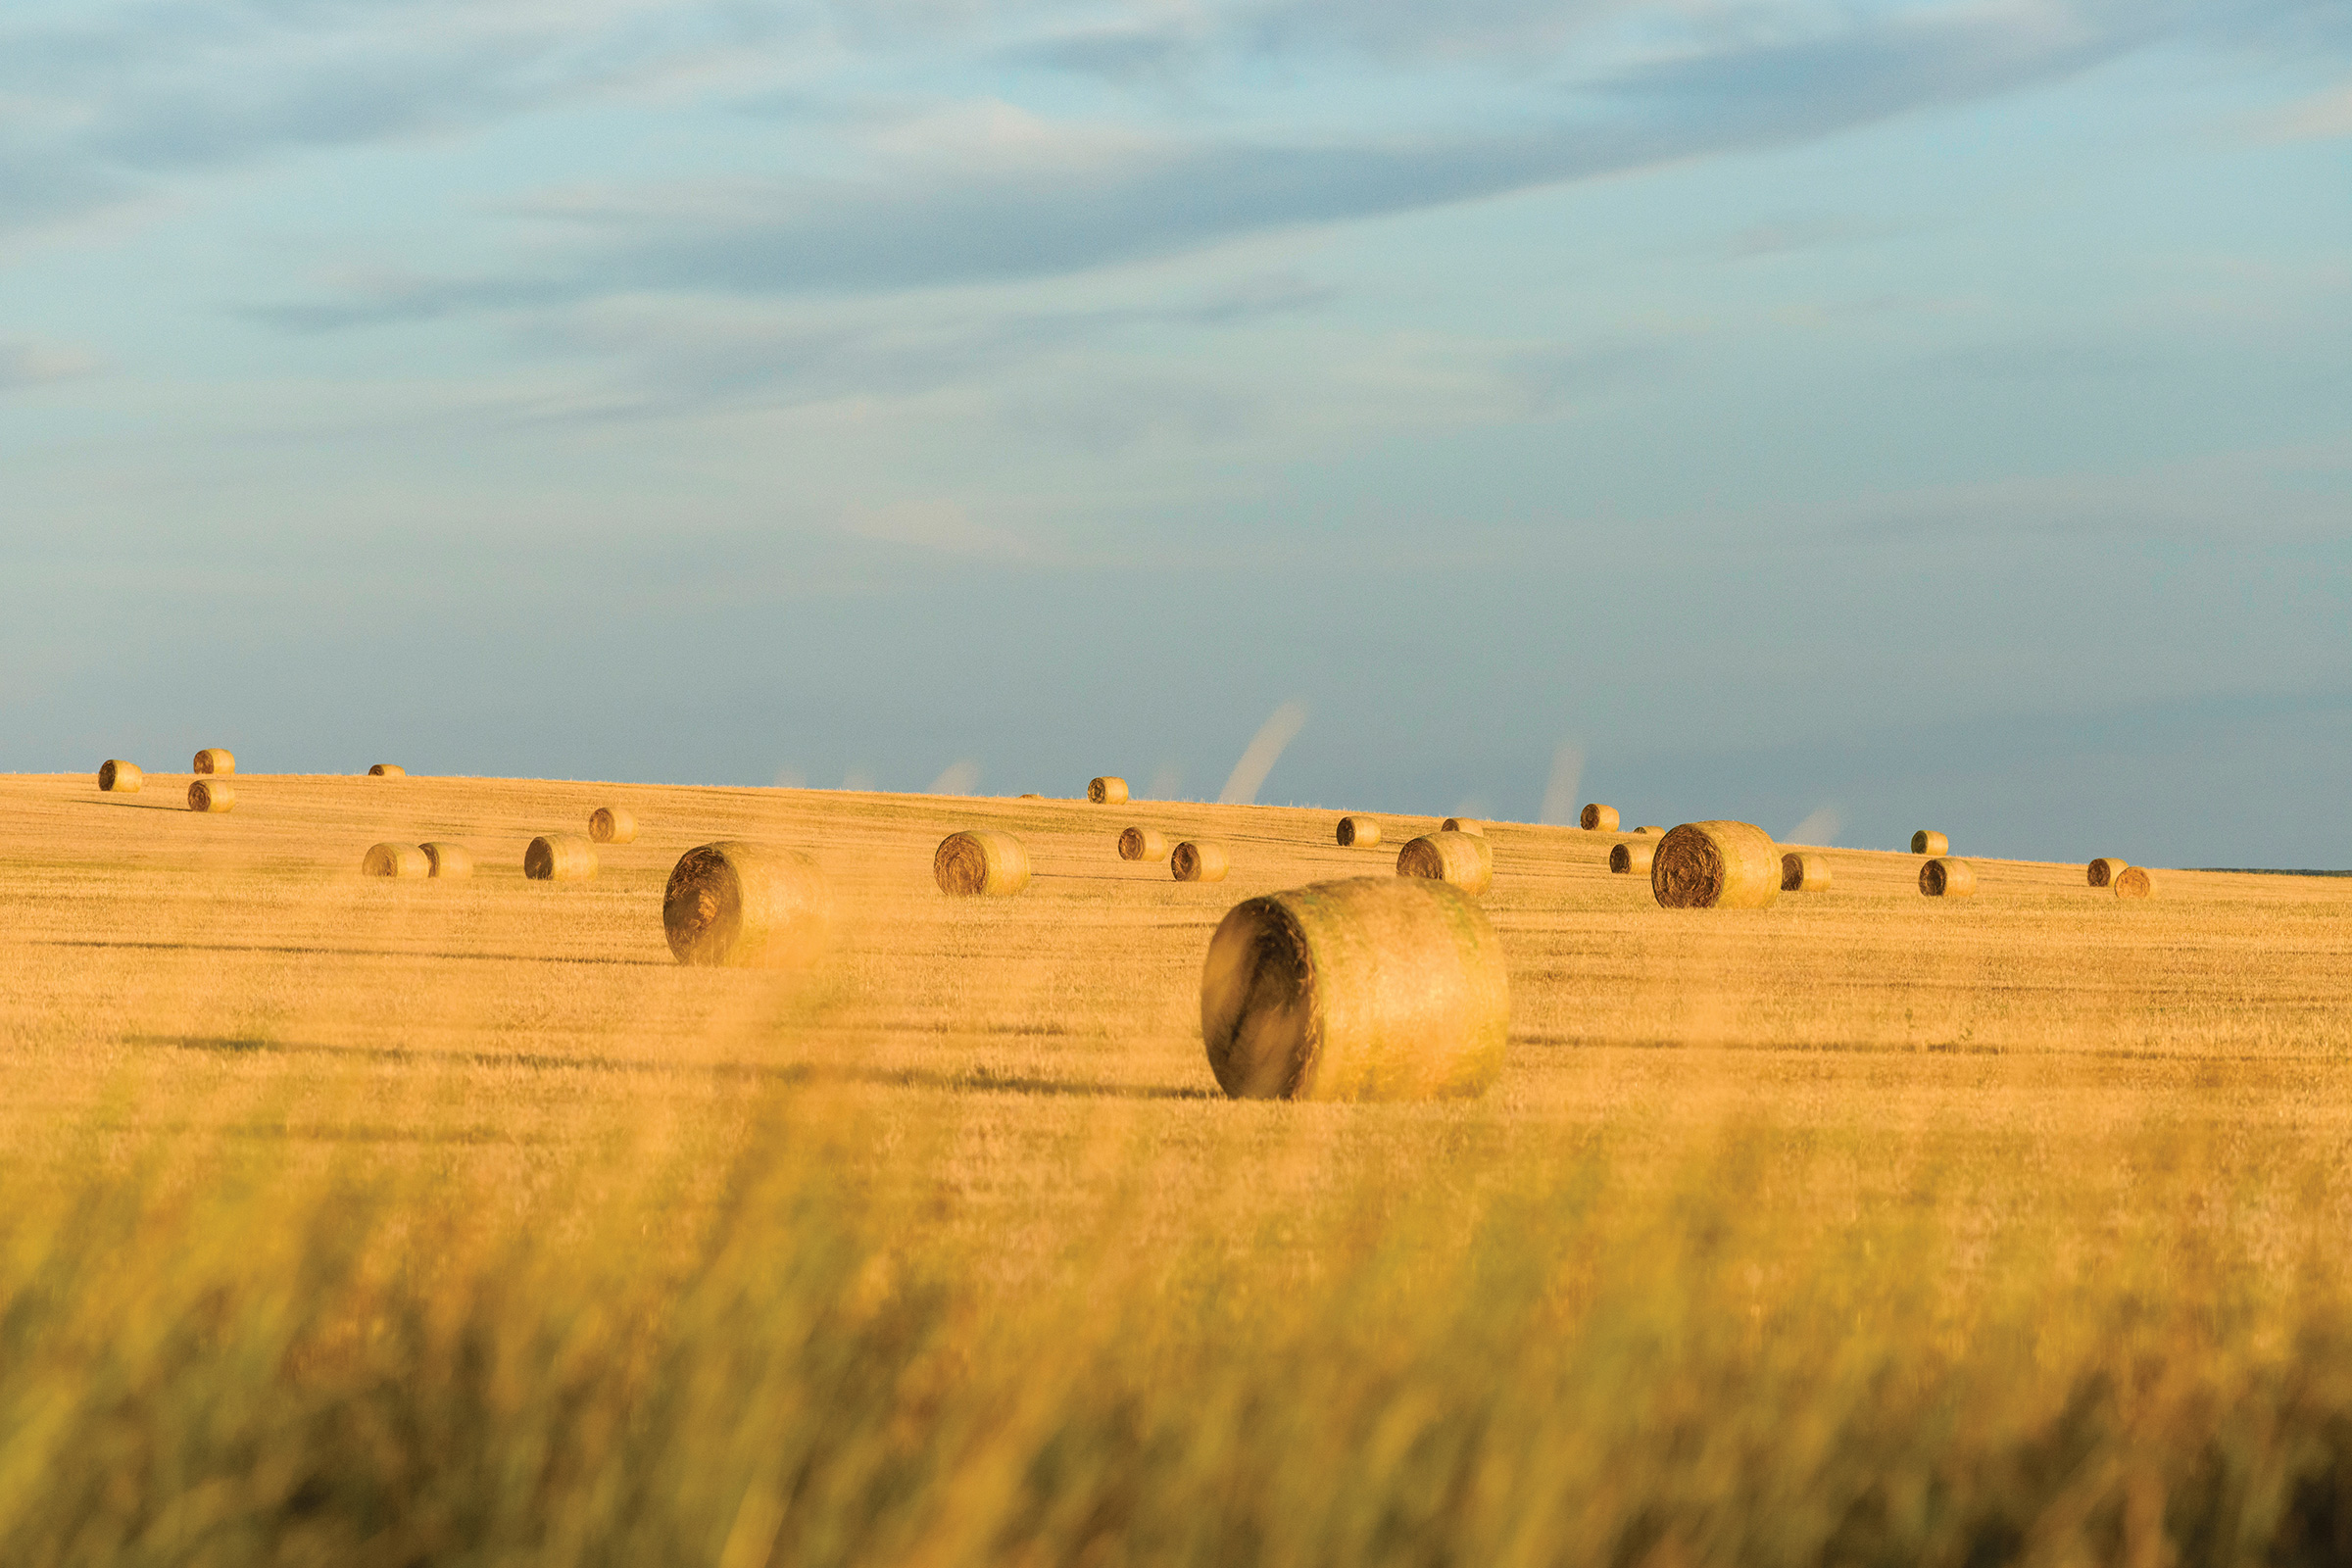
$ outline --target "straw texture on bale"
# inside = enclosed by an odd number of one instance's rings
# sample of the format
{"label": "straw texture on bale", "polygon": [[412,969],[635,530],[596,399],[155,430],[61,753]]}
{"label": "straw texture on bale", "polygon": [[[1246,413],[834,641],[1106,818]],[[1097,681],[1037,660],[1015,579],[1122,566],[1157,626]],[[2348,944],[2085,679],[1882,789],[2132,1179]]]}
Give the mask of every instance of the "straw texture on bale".
{"label": "straw texture on bale", "polygon": [[589,820],[589,836],[594,842],[625,844],[633,841],[637,832],[637,825],[632,813],[623,808],[609,807],[600,807],[591,813]]}
{"label": "straw texture on bale", "polygon": [[1977,889],[1976,875],[1970,863],[1957,858],[1938,857],[1922,865],[1919,880],[1921,893],[1929,897],[1962,899],[1972,897]]}
{"label": "straw texture on bale", "polygon": [[220,748],[206,748],[194,753],[192,772],[203,775],[230,776],[236,772],[235,758],[231,752]]}
{"label": "straw texture on bale", "polygon": [[1585,805],[1580,815],[1580,825],[1587,830],[1615,832],[1619,829],[1620,814],[1616,808],[1596,803]]}
{"label": "straw texture on bale", "polygon": [[1608,858],[1608,869],[1615,874],[1650,873],[1657,847],[1655,843],[1644,841],[1626,841],[1611,847]]}
{"label": "straw texture on bale", "polygon": [[1833,884],[1833,873],[1825,858],[1812,854],[1789,852],[1782,856],[1781,890],[1790,892],[1814,892],[1827,890]]}
{"label": "straw texture on bale", "polygon": [[597,854],[590,841],[578,835],[559,833],[535,837],[528,846],[524,858],[524,875],[531,880],[581,880],[593,877],[598,867]]}
{"label": "straw texture on bale", "polygon": [[97,785],[101,792],[134,793],[143,788],[143,772],[135,764],[120,760],[109,760],[102,763],[97,775]]}
{"label": "straw texture on bale", "polygon": [[1944,833],[1922,829],[1915,831],[1911,841],[1911,854],[1942,857],[1949,854],[1949,839]]}
{"label": "straw texture on bale", "polygon": [[405,768],[399,764],[382,762],[369,765],[367,776],[375,777],[405,777]]}
{"label": "straw texture on bale", "polygon": [[1382,830],[1377,820],[1369,816],[1350,814],[1340,817],[1336,830],[1337,843],[1344,847],[1377,847],[1382,841]]}
{"label": "straw texture on bale", "polygon": [[935,854],[934,876],[943,893],[957,896],[1008,896],[1021,892],[1030,882],[1031,866],[1026,848],[1017,837],[1001,831],[969,830],[952,834],[942,841]]}
{"label": "straw texture on bale", "polygon": [[832,906],[825,879],[812,858],[802,852],[724,840],[688,851],[675,865],[665,887],[662,916],[669,947],[679,961],[686,964],[774,968],[805,966],[822,953]]}
{"label": "straw texture on bale", "polygon": [[426,842],[419,847],[429,862],[431,876],[444,879],[471,877],[474,870],[474,859],[469,850],[459,844],[443,842]]}
{"label": "straw texture on bale", "polygon": [[1484,824],[1478,820],[1453,817],[1447,817],[1441,823],[1441,831],[1467,833],[1476,836],[1484,837]]}
{"label": "straw texture on bale", "polygon": [[1163,834],[1154,829],[1138,826],[1131,826],[1122,831],[1118,840],[1118,852],[1122,859],[1131,860],[1159,859],[1168,854],[1167,842]]}
{"label": "straw texture on bale", "polygon": [[1103,776],[1091,779],[1088,788],[1088,800],[1094,804],[1125,804],[1130,798],[1129,786],[1122,777]]}
{"label": "straw texture on bale", "polygon": [[2129,861],[2114,858],[2098,858],[2089,861],[2086,866],[2087,884],[2093,888],[2111,887],[2115,877],[2129,867]]}
{"label": "straw texture on bale", "polygon": [[234,789],[225,782],[213,779],[199,778],[191,783],[188,793],[188,804],[191,810],[207,813],[224,813],[233,809],[235,803]]}
{"label": "straw texture on bale", "polygon": [[364,856],[361,870],[363,875],[398,878],[424,878],[432,875],[432,862],[421,847],[392,842],[382,842],[371,846]]}
{"label": "straw texture on bale", "polygon": [[1318,884],[1246,901],[1228,912],[1211,939],[1201,980],[1201,1030],[1211,1071],[1229,1097],[1329,1101],[1405,1101],[1477,1096],[1491,1086],[1502,1068],[1507,1044],[1508,991],[1504,960],[1494,931],[1475,902],[1455,887],[1421,879],[1358,878]]}
{"label": "straw texture on bale", "polygon": [[2152,896],[2153,888],[2151,874],[2143,867],[2126,866],[2115,874],[2112,884],[2116,897],[2123,899],[2146,899]]}
{"label": "straw texture on bale", "polygon": [[1767,834],[1752,824],[1726,819],[1680,824],[1658,841],[1651,865],[1652,896],[1660,906],[1672,908],[1762,908],[1774,904],[1782,887],[1781,852]]}
{"label": "straw texture on bale", "polygon": [[1223,844],[1212,841],[1184,841],[1177,845],[1171,855],[1171,870],[1175,880],[1187,882],[1218,882],[1224,880],[1230,870],[1230,854]]}
{"label": "straw texture on bale", "polygon": [[1487,841],[1478,835],[1444,831],[1415,838],[1401,848],[1396,864],[1397,876],[1442,881],[1474,895],[1488,892],[1493,882],[1493,851]]}

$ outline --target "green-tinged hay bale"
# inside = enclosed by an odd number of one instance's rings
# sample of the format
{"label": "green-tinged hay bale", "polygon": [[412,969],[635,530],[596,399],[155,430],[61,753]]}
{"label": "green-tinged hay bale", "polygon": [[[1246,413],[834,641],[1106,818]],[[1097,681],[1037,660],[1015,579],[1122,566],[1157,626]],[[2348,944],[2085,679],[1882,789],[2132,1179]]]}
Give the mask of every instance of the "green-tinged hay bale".
{"label": "green-tinged hay bale", "polygon": [[527,847],[524,858],[524,875],[531,880],[583,880],[594,877],[598,866],[596,851],[590,841],[578,835],[559,833],[535,837]]}
{"label": "green-tinged hay bale", "polygon": [[2144,867],[2126,866],[2114,874],[2112,885],[2115,895],[2120,899],[2146,899],[2152,896],[2153,888],[2152,877]]}
{"label": "green-tinged hay bale", "polygon": [[1621,818],[1617,808],[1596,803],[1585,805],[1580,815],[1580,825],[1587,830],[1608,832],[1617,832]]}
{"label": "green-tinged hay bale", "polygon": [[364,855],[361,869],[362,875],[399,878],[426,878],[433,873],[432,861],[420,846],[382,841],[372,846]]}
{"label": "green-tinged hay bale", "polygon": [[1168,846],[1164,835],[1157,830],[1139,826],[1130,826],[1120,833],[1117,845],[1120,858],[1126,860],[1161,859],[1168,855]]}
{"label": "green-tinged hay bale", "polygon": [[463,845],[446,842],[427,842],[418,847],[428,859],[431,877],[449,879],[471,877],[474,870],[474,858],[470,851]]}
{"label": "green-tinged hay bale", "polygon": [[1619,843],[1611,848],[1608,858],[1608,869],[1615,874],[1649,874],[1658,846],[1653,842],[1636,839]]}
{"label": "green-tinged hay bale", "polygon": [[593,842],[623,844],[632,842],[637,834],[637,822],[627,809],[612,807],[600,807],[591,813],[589,820],[589,836]]}
{"label": "green-tinged hay bale", "polygon": [[122,760],[109,760],[103,762],[97,774],[97,787],[101,792],[135,793],[143,789],[143,772],[137,765]]}
{"label": "green-tinged hay bale", "polygon": [[1382,841],[1382,830],[1376,818],[1358,814],[1342,815],[1337,824],[1336,831],[1337,843],[1343,847],[1378,847]]}
{"label": "green-tinged hay bale", "polygon": [[1012,834],[989,830],[965,830],[951,835],[942,841],[935,854],[934,876],[942,892],[955,896],[1011,896],[1025,889],[1031,878],[1031,863],[1024,844]]}
{"label": "green-tinged hay bale", "polygon": [[1124,804],[1131,798],[1128,783],[1122,778],[1110,776],[1091,778],[1088,787],[1087,797],[1091,804]]}
{"label": "green-tinged hay bale", "polygon": [[405,768],[399,764],[383,762],[379,762],[370,765],[368,771],[369,777],[395,778],[406,777]]}
{"label": "green-tinged hay bale", "polygon": [[2129,867],[2130,861],[2115,858],[2098,858],[2089,861],[2086,867],[2087,885],[2093,888],[2105,888],[2111,886],[2115,877]]}
{"label": "green-tinged hay bale", "polygon": [[234,788],[222,780],[199,778],[191,783],[187,796],[189,808],[194,811],[206,813],[223,813],[233,810],[235,803]]}
{"label": "green-tinged hay bale", "polygon": [[671,952],[684,964],[775,968],[804,967],[821,956],[832,912],[827,883],[812,858],[803,852],[725,840],[690,850],[677,862],[666,884],[662,918]]}
{"label": "green-tinged hay bale", "polygon": [[1927,897],[1953,899],[1972,898],[1977,890],[1977,879],[1972,864],[1962,859],[1945,856],[1931,859],[1922,866],[1919,878],[1920,891]]}
{"label": "green-tinged hay bale", "polygon": [[1186,882],[1221,882],[1230,870],[1230,853],[1223,844],[1212,841],[1188,841],[1177,844],[1170,858],[1171,869],[1175,880]]}
{"label": "green-tinged hay bale", "polygon": [[1445,882],[1476,896],[1490,890],[1493,879],[1493,851],[1485,838],[1467,833],[1442,831],[1412,839],[1398,853],[1396,876]]}
{"label": "green-tinged hay bale", "polygon": [[1644,825],[1636,828],[1634,831],[1636,835],[1646,836],[1663,837],[1667,830],[1661,825]]}
{"label": "green-tinged hay bale", "polygon": [[1939,857],[1949,855],[1949,839],[1944,833],[1922,829],[1914,832],[1910,848],[1912,854]]}
{"label": "green-tinged hay bale", "polygon": [[1788,852],[1782,856],[1781,890],[1787,892],[1815,892],[1827,890],[1833,884],[1833,873],[1825,858],[1815,854]]}
{"label": "green-tinged hay bale", "polygon": [[194,753],[192,772],[201,775],[230,776],[236,772],[236,762],[232,753],[223,748],[206,748]]}
{"label": "green-tinged hay bale", "polygon": [[1651,864],[1652,894],[1659,906],[1671,908],[1759,908],[1772,906],[1781,891],[1782,864],[1779,847],[1758,826],[1731,820],[1711,820],[1678,825],[1657,842]]}
{"label": "green-tinged hay bale", "polygon": [[1372,877],[1322,883],[1246,901],[1229,911],[1211,939],[1201,980],[1201,1030],[1211,1071],[1229,1097],[1332,1101],[1409,1101],[1479,1096],[1498,1077],[1505,1057],[1509,1006],[1505,961],[1491,925],[1473,899],[1456,887],[1425,879]]}
{"label": "green-tinged hay bale", "polygon": [[1484,838],[1484,823],[1478,820],[1453,817],[1444,818],[1440,831],[1465,833]]}

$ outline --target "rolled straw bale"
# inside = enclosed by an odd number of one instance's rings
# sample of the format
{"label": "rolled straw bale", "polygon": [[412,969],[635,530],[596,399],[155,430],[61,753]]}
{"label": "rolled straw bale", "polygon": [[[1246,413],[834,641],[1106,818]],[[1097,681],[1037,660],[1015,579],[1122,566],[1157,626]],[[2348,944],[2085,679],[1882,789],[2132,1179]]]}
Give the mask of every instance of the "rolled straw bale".
{"label": "rolled straw bale", "polygon": [[609,807],[600,807],[591,813],[589,820],[589,836],[594,842],[625,844],[633,841],[637,832],[637,825],[632,813],[623,808]]}
{"label": "rolled straw bale", "polygon": [[590,841],[576,834],[556,833],[534,838],[527,847],[524,858],[524,875],[532,880],[583,880],[594,876],[598,863],[596,852]]}
{"label": "rolled straw bale", "polygon": [[1919,878],[1920,889],[1923,895],[1930,897],[1960,899],[1973,897],[1978,885],[1972,865],[1967,860],[1949,857],[1937,857],[1923,864]]}
{"label": "rolled straw bale", "polygon": [[1774,904],[1781,889],[1781,852],[1767,834],[1752,824],[1728,820],[1710,820],[1677,825],[1658,842],[1651,864],[1652,892],[1659,906],[1673,908],[1762,908]]}
{"label": "rolled straw bale", "polygon": [[1609,832],[1619,831],[1620,814],[1615,808],[1593,803],[1585,806],[1580,815],[1580,825],[1587,830]]}
{"label": "rolled straw bale", "polygon": [[1441,823],[1441,831],[1467,833],[1476,836],[1484,837],[1484,825],[1480,821],[1455,817],[1447,817]]}
{"label": "rolled straw bale", "polygon": [[430,864],[430,875],[435,878],[448,879],[471,877],[474,870],[474,859],[469,850],[459,844],[444,842],[426,842],[419,847]]}
{"label": "rolled straw bale", "polygon": [[2152,896],[2153,888],[2151,875],[2144,867],[2126,866],[2115,874],[2111,884],[2118,899],[2146,899]]}
{"label": "rolled straw bale", "polygon": [[405,777],[405,768],[399,764],[382,762],[370,764],[367,776],[396,778]]}
{"label": "rolled straw bale", "polygon": [[1211,1071],[1229,1097],[1332,1101],[1467,1098],[1483,1093],[1500,1073],[1507,1043],[1508,991],[1504,960],[1494,931],[1474,900],[1453,886],[1422,879],[1367,877],[1322,883],[1246,901],[1229,911],[1211,939],[1200,984],[1202,1034]]}
{"label": "rolled straw bale", "polygon": [[223,813],[234,809],[235,799],[233,787],[220,780],[198,778],[191,783],[188,793],[188,804],[191,810],[207,813]]}
{"label": "rolled straw bale", "polygon": [[1021,794],[1018,798],[1024,800],[1039,800],[1044,798],[1041,793],[1031,792]]}
{"label": "rolled straw bale", "polygon": [[1337,843],[1342,847],[1378,847],[1382,840],[1382,831],[1378,820],[1366,815],[1350,814],[1340,817],[1336,830]]}
{"label": "rolled straw bale", "polygon": [[1108,776],[1091,778],[1088,788],[1088,800],[1093,804],[1125,804],[1130,798],[1129,786],[1123,778]]}
{"label": "rolled straw bale", "polygon": [[1118,852],[1122,859],[1131,860],[1156,859],[1165,858],[1168,853],[1167,841],[1158,830],[1138,826],[1130,826],[1121,833],[1118,840]]}
{"label": "rolled straw bale", "polygon": [[143,788],[143,774],[141,769],[133,763],[121,760],[108,760],[102,763],[97,775],[97,786],[101,792],[135,793]]}
{"label": "rolled straw bale", "polygon": [[2086,866],[2087,884],[2093,888],[2110,887],[2116,875],[2129,867],[2129,861],[2114,858],[2098,858],[2089,861]]}
{"label": "rolled straw bale", "polygon": [[777,968],[803,966],[820,956],[832,910],[826,880],[812,858],[803,852],[724,840],[688,851],[675,865],[663,893],[662,919],[669,946],[681,964]]}
{"label": "rolled straw bale", "polygon": [[1938,857],[1948,856],[1949,846],[1948,838],[1944,833],[1922,829],[1916,831],[1912,837],[1910,849],[1912,854]]}
{"label": "rolled straw bale", "polygon": [[1478,835],[1442,831],[1413,839],[1401,848],[1396,864],[1397,876],[1442,881],[1475,895],[1489,891],[1493,880],[1493,850],[1486,840]]}
{"label": "rolled straw bale", "polygon": [[1608,858],[1609,869],[1612,873],[1623,874],[1639,873],[1646,875],[1650,872],[1657,847],[1654,842],[1640,840],[1628,840],[1612,847]]}
{"label": "rolled straw bale", "polygon": [[1833,873],[1825,858],[1815,854],[1788,852],[1782,856],[1781,891],[1813,892],[1828,890],[1833,884]]}
{"label": "rolled straw bale", "polygon": [[953,834],[942,841],[935,854],[934,876],[943,892],[956,896],[1008,896],[1021,892],[1030,882],[1031,868],[1025,846],[1012,834],[987,830],[968,830]]}
{"label": "rolled straw bale", "polygon": [[432,875],[432,862],[421,847],[392,842],[382,842],[371,846],[364,856],[361,870],[363,875],[398,878],[424,878]]}
{"label": "rolled straw bale", "polygon": [[1655,825],[1644,825],[1636,828],[1633,832],[1637,835],[1663,837],[1667,830],[1663,826]]}
{"label": "rolled straw bale", "polygon": [[225,749],[218,748],[206,748],[194,753],[192,772],[202,775],[231,776],[236,770],[234,755]]}
{"label": "rolled straw bale", "polygon": [[1189,882],[1218,882],[1224,880],[1230,870],[1230,854],[1223,844],[1212,841],[1183,841],[1174,848],[1170,860],[1174,880]]}

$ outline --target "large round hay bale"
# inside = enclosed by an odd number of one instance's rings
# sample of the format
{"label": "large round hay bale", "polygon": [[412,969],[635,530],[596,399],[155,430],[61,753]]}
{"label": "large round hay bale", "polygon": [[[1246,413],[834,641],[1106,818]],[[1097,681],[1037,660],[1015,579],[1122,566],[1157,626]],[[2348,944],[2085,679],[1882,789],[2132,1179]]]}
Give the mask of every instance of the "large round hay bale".
{"label": "large round hay bale", "polygon": [[135,793],[143,788],[143,772],[137,765],[122,760],[108,760],[102,763],[97,775],[97,786],[101,792]]}
{"label": "large round hay bale", "polygon": [[1943,857],[1949,854],[1949,839],[1944,833],[1922,829],[1915,831],[1911,841],[1911,854],[1935,857]]}
{"label": "large round hay bale", "polygon": [[669,947],[682,964],[770,968],[797,967],[814,960],[821,953],[832,907],[826,881],[814,860],[803,852],[724,840],[690,850],[676,863],[665,887],[662,915]]}
{"label": "large round hay bale", "polygon": [[1924,896],[1950,899],[1972,898],[1977,889],[1977,880],[1972,864],[1962,859],[1945,856],[1931,859],[1922,866],[1919,878],[1920,890]]}
{"label": "large round hay bale", "polygon": [[1781,852],[1767,834],[1752,824],[1726,819],[1678,824],[1657,843],[1651,864],[1652,895],[1659,906],[1671,908],[1762,908],[1775,903],[1781,888]]}
{"label": "large round hay bale", "polygon": [[1188,840],[1177,844],[1169,860],[1174,880],[1186,882],[1218,882],[1224,880],[1230,870],[1230,854],[1225,845],[1216,842]]}
{"label": "large round hay bale", "polygon": [[1377,819],[1365,815],[1351,814],[1342,816],[1337,823],[1336,832],[1337,843],[1343,847],[1378,847],[1382,841],[1382,830]]}
{"label": "large round hay bale", "polygon": [[1631,839],[1612,846],[1608,858],[1609,871],[1616,874],[1648,874],[1652,866],[1657,847],[1655,842],[1639,839]]}
{"label": "large round hay bale", "polygon": [[1585,805],[1580,815],[1580,825],[1587,830],[1612,832],[1619,831],[1620,814],[1616,808],[1596,803]]}
{"label": "large round hay bale", "polygon": [[1781,891],[1793,892],[1815,892],[1827,890],[1833,884],[1833,873],[1825,858],[1815,854],[1788,851],[1782,856]]}
{"label": "large round hay bale", "polygon": [[2114,877],[2129,867],[2129,861],[2116,858],[2097,858],[2087,862],[2086,870],[2087,884],[2093,888],[2104,888],[2112,885]]}
{"label": "large round hay bale", "polygon": [[474,870],[474,859],[469,850],[463,845],[445,842],[428,842],[418,846],[427,858],[430,868],[430,875],[435,878],[450,879],[470,877]]}
{"label": "large round hay bale", "polygon": [[1493,850],[1487,841],[1478,835],[1442,831],[1412,839],[1399,850],[1396,873],[1400,877],[1442,881],[1475,895],[1489,891],[1493,880]]}
{"label": "large round hay bale", "polygon": [[226,782],[215,779],[199,778],[191,783],[188,793],[188,806],[191,810],[207,813],[224,813],[232,810],[235,804],[234,789]]}
{"label": "large round hay bale", "polygon": [[941,891],[954,896],[1008,896],[1021,892],[1030,882],[1031,866],[1025,847],[1017,837],[1001,831],[969,830],[952,834],[942,841],[935,854],[934,874]]}
{"label": "large round hay bale", "polygon": [[206,748],[194,753],[192,772],[201,775],[230,776],[236,772],[235,759],[232,753],[223,748]]}
{"label": "large round hay bale", "polygon": [[535,837],[527,847],[524,858],[524,875],[531,880],[581,880],[593,877],[598,865],[596,851],[590,841],[578,835],[559,833]]}
{"label": "large round hay bale", "polygon": [[1454,1098],[1482,1094],[1500,1073],[1507,1045],[1508,990],[1504,960],[1493,929],[1473,899],[1455,887],[1423,879],[1367,877],[1323,883],[1246,901],[1228,912],[1211,939],[1201,980],[1201,1027],[1208,1061],[1220,1087],[1231,1097],[1340,1101]]}
{"label": "large round hay bale", "polygon": [[363,875],[398,878],[425,878],[432,874],[432,862],[421,847],[392,842],[382,842],[371,846],[364,855],[361,869]]}
{"label": "large round hay bale", "polygon": [[1112,776],[1102,776],[1091,779],[1088,788],[1088,800],[1094,804],[1125,804],[1130,798],[1130,789],[1125,779]]}
{"label": "large round hay bale", "polygon": [[2114,874],[2112,881],[2113,890],[2119,899],[2146,899],[2152,896],[2153,887],[2151,874],[2144,868],[2135,866],[2126,866]]}
{"label": "large round hay bale", "polygon": [[589,836],[593,842],[624,844],[634,841],[637,831],[637,824],[632,813],[623,808],[612,807],[600,807],[591,813],[589,820]]}
{"label": "large round hay bale", "polygon": [[395,763],[380,762],[369,765],[368,776],[373,777],[398,778],[406,776],[404,767]]}
{"label": "large round hay bale", "polygon": [[1484,838],[1484,823],[1478,820],[1453,817],[1446,817],[1441,824],[1441,831],[1465,833]]}
{"label": "large round hay bale", "polygon": [[1131,826],[1122,831],[1118,840],[1118,852],[1121,858],[1128,860],[1160,859],[1168,854],[1167,840],[1159,831],[1142,826]]}

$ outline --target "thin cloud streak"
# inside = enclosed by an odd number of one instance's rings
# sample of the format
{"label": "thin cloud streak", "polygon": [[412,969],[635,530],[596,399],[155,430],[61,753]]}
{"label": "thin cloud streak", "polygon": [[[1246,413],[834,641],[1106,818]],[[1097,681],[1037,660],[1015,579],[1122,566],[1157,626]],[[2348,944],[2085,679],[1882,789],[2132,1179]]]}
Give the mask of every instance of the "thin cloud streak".
{"label": "thin cloud streak", "polygon": [[1218,797],[1218,804],[1254,804],[1257,793],[1279,758],[1303,726],[1307,711],[1300,703],[1289,702],[1278,707],[1253,738],[1232,771]]}

